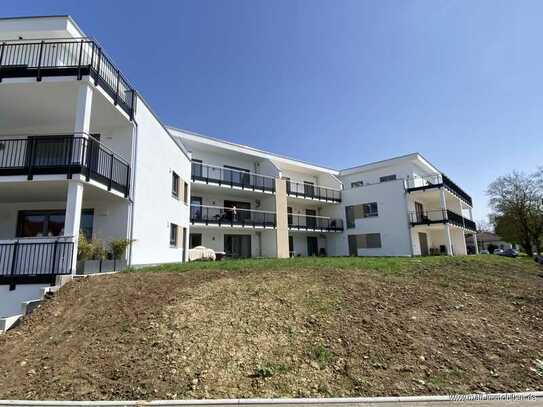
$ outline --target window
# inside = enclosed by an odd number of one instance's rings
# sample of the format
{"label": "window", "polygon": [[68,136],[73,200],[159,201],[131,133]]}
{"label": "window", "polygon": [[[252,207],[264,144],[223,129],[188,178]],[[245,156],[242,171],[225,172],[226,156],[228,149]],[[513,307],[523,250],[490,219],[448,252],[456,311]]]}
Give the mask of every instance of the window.
{"label": "window", "polygon": [[188,186],[188,183],[186,182],[184,182],[184,186],[183,191],[184,202],[187,206],[189,202]]}
{"label": "window", "polygon": [[369,233],[371,234],[348,235],[349,256],[354,256],[358,255],[358,249],[370,249],[381,248],[381,238],[380,233]]}
{"label": "window", "polygon": [[381,248],[381,238],[380,233],[371,233],[369,234],[365,234],[357,235],[357,248],[368,249]]}
{"label": "window", "polygon": [[[17,237],[30,237],[53,236],[61,236],[64,234],[65,214],[65,210],[40,210],[36,211],[19,211],[17,223]],[[84,234],[87,239],[91,239],[93,234],[93,229],[94,209],[83,209],[81,213],[80,226],[80,231]]]}
{"label": "window", "polygon": [[175,224],[171,223],[170,226],[170,247],[177,247],[178,241],[178,226]]}
{"label": "window", "polygon": [[179,176],[176,172],[172,171],[172,196],[177,199],[179,198]]}
{"label": "window", "polygon": [[351,182],[351,188],[356,188],[361,187],[365,184],[364,183],[361,179],[360,181]]}
{"label": "window", "polygon": [[223,180],[232,184],[232,185],[243,186],[248,186],[252,183],[250,181],[251,177],[250,174],[250,170],[242,168],[226,165],[224,165],[223,176]]}
{"label": "window", "polygon": [[380,182],[386,182],[393,181],[397,179],[395,174],[391,175],[389,175],[380,177]]}
{"label": "window", "polygon": [[347,228],[354,228],[355,226],[354,207],[355,206],[346,206],[345,209],[346,216],[346,220]]}
{"label": "window", "polygon": [[304,195],[306,196],[313,197],[315,194],[315,185],[313,182],[305,181],[303,182],[304,186]]}
{"label": "window", "polygon": [[366,203],[362,205],[362,217],[366,218],[369,217],[374,217],[378,216],[378,206],[376,202],[371,202],[373,203]]}
{"label": "window", "polygon": [[203,245],[202,244],[202,234],[200,233],[191,233],[189,237],[189,248],[192,248]]}

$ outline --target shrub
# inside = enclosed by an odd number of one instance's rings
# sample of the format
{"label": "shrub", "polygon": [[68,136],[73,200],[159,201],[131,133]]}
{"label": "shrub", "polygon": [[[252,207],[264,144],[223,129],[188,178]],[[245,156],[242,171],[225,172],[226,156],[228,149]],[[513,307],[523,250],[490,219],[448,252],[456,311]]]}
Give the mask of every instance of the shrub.
{"label": "shrub", "polygon": [[106,251],[102,242],[94,239],[88,240],[84,234],[80,234],[78,244],[78,254],[77,258],[82,261],[89,260],[98,260],[106,258]]}
{"label": "shrub", "polygon": [[121,259],[125,254],[127,247],[133,242],[129,239],[115,239],[110,242],[111,256],[112,254],[113,259]]}

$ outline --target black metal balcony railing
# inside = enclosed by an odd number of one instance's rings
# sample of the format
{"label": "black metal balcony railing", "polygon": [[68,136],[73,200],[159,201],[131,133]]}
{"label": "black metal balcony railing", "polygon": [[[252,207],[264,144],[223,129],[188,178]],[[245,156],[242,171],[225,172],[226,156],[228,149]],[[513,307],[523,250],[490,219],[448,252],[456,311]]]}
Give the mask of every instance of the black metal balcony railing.
{"label": "black metal balcony railing", "polygon": [[449,223],[466,229],[472,231],[476,231],[476,226],[475,222],[460,215],[450,210],[429,210],[427,211],[421,211],[409,212],[409,217],[411,225],[428,225],[438,223]]}
{"label": "black metal balcony railing", "polygon": [[73,242],[59,239],[52,240],[46,239],[40,239],[40,241],[24,240],[25,239],[5,243],[0,241],[0,281],[6,280],[13,288],[16,282],[24,278],[41,277],[53,277],[57,275],[66,275],[71,273],[74,244]]}
{"label": "black metal balcony railing", "polygon": [[0,44],[0,82],[2,78],[25,77],[35,77],[38,81],[47,76],[76,76],[79,80],[85,75],[89,75],[94,79],[96,84],[102,87],[113,100],[117,104],[133,119],[135,91],[107,56],[100,46],[95,41],[88,39],[81,39],[59,40],[51,39],[42,41],[6,41]]}
{"label": "black metal balcony railing", "polygon": [[333,202],[337,203],[341,202],[341,191],[330,188],[307,183],[301,183],[287,180],[286,185],[287,191],[287,195],[307,199],[311,199],[322,200],[328,202]]}
{"label": "black metal balcony railing", "polygon": [[314,230],[323,232],[328,231],[343,231],[343,219],[333,219],[326,217],[304,215],[288,214],[288,226],[290,229],[305,230]]}
{"label": "black metal balcony railing", "polygon": [[82,174],[87,180],[92,179],[106,185],[109,190],[114,189],[128,196],[130,181],[130,167],[128,163],[91,136],[80,134],[76,135],[36,136],[21,138],[0,138],[0,175],[27,175],[30,180],[36,175],[66,174],[69,179],[74,174]]}
{"label": "black metal balcony railing", "polygon": [[259,211],[234,208],[215,207],[199,205],[191,205],[190,219],[192,224],[199,224],[225,226],[257,227],[272,228],[276,227],[276,214],[272,212]]}
{"label": "black metal balcony railing", "polygon": [[275,192],[275,180],[273,177],[226,168],[204,164],[197,162],[192,162],[192,174],[191,176],[193,181],[200,181],[213,184],[222,185],[257,191],[268,192]]}
{"label": "black metal balcony railing", "polygon": [[432,176],[422,177],[418,177],[407,179],[406,182],[407,190],[410,191],[423,190],[431,188],[438,188],[443,186],[463,200],[466,203],[470,206],[473,206],[472,197],[463,190],[449,178],[443,174],[437,174]]}

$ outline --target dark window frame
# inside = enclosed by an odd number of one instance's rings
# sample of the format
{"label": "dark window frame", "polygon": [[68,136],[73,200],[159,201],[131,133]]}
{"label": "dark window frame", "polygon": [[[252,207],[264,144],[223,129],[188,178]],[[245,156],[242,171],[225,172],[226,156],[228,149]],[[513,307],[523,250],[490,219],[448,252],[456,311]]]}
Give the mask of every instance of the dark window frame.
{"label": "dark window frame", "polygon": [[177,248],[178,246],[178,233],[179,227],[177,224],[171,223],[170,224],[170,238],[169,236],[170,243],[170,247],[173,248]]}
{"label": "dark window frame", "polygon": [[180,179],[179,175],[174,171],[172,171],[172,197],[176,198],[174,199],[179,199]]}
{"label": "dark window frame", "polygon": [[[31,236],[24,236],[23,229],[23,225],[22,221],[24,216],[45,216],[47,217],[60,215],[64,217],[64,221],[63,230],[65,227],[65,223],[66,209],[45,209],[43,210],[19,210],[17,214],[16,237],[18,238],[29,237]],[[84,234],[87,239],[91,240],[94,230],[94,208],[85,208],[81,210],[81,218],[80,231]],[[47,234],[49,220],[46,220],[43,225],[43,237],[48,237],[48,232]],[[85,222],[84,217],[89,217],[90,221],[89,226],[82,224]]]}
{"label": "dark window frame", "polygon": [[380,183],[393,181],[397,180],[397,175],[395,174],[390,174],[392,175],[381,176],[380,179]]}

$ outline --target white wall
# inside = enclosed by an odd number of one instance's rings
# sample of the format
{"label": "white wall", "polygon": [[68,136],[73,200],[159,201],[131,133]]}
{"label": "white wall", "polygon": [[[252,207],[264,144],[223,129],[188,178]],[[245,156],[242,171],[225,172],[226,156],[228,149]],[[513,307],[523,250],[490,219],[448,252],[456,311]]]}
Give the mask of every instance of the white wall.
{"label": "white wall", "polygon": [[11,291],[9,289],[9,285],[0,285],[0,318],[21,314],[22,310],[22,302],[27,301],[36,300],[41,298],[41,288],[47,286],[47,284],[18,284],[15,290]]}
{"label": "white wall", "polygon": [[[354,235],[372,233],[380,233],[382,247],[378,249],[359,249],[358,255],[365,256],[410,256],[412,252],[410,238],[410,229],[408,221],[406,195],[403,182],[399,180],[355,188],[344,189],[341,209],[330,205],[326,211],[327,216],[339,215],[344,221],[345,231],[339,236],[331,236],[328,243],[330,254],[348,255],[348,235]],[[345,206],[357,205],[377,201],[379,216],[355,220],[355,228],[347,229],[345,214]]]}
{"label": "white wall", "polygon": [[[188,183],[190,197],[190,160],[166,131],[141,99],[138,99],[135,121],[138,123],[137,134],[136,163],[133,169],[135,180],[132,190],[134,202],[133,219],[133,238],[132,265],[138,265],[177,262],[181,262],[183,258],[183,248],[171,248],[169,243],[170,229],[170,223],[176,224],[180,227],[189,227],[189,205],[172,197],[171,191],[173,170],[179,175],[181,180]],[[187,232],[186,246],[188,247],[188,230]],[[181,193],[183,188],[181,183]]]}
{"label": "white wall", "polygon": [[325,248],[327,252],[327,255],[331,255],[328,251],[327,243],[328,235],[330,233],[317,234],[319,233],[312,233],[294,232],[290,231],[288,235],[293,237],[293,249],[295,256],[308,256],[308,252],[307,237],[309,236],[313,237],[317,237],[318,241],[318,249]]}

